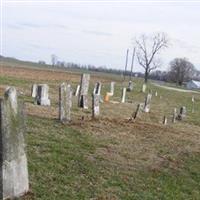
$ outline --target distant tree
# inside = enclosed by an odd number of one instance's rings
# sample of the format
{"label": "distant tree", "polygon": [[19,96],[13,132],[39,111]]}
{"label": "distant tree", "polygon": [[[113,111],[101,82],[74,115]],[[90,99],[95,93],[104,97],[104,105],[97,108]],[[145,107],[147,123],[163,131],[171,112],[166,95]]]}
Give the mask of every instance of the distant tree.
{"label": "distant tree", "polygon": [[181,86],[183,83],[184,82],[190,80],[193,76],[196,71],[194,66],[188,59],[184,58],[176,58],[170,62],[169,77],[170,80],[174,82],[176,82],[176,84]]}
{"label": "distant tree", "polygon": [[139,38],[135,38],[134,42],[136,46],[137,51],[136,55],[137,55],[138,62],[144,69],[145,70],[144,75],[144,79],[145,83],[147,83],[149,76],[150,72],[155,69],[159,67],[161,64],[160,59],[157,58],[157,56],[160,52],[162,50],[168,47],[168,41],[167,37],[165,33],[156,33],[152,35],[149,35],[149,36],[142,34]]}
{"label": "distant tree", "polygon": [[56,66],[58,57],[54,54],[51,55],[51,60],[52,66]]}
{"label": "distant tree", "polygon": [[45,65],[47,63],[44,61],[40,60],[39,59],[38,64]]}

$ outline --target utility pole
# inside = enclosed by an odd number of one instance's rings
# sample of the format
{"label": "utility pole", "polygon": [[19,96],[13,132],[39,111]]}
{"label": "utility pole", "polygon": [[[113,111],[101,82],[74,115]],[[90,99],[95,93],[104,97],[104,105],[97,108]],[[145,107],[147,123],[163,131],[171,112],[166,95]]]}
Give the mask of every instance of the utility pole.
{"label": "utility pole", "polygon": [[129,49],[127,49],[126,58],[125,67],[124,74],[123,81],[125,81],[125,78],[127,69],[128,59]]}
{"label": "utility pole", "polygon": [[131,68],[130,81],[132,80],[132,75],[134,63],[135,54],[136,50],[135,46],[133,49],[132,60],[131,64]]}

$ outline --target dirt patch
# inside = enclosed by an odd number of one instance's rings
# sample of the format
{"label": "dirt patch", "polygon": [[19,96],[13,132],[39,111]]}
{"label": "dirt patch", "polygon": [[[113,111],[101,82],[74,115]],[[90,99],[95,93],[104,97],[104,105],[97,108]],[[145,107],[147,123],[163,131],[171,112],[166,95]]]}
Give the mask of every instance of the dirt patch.
{"label": "dirt patch", "polygon": [[[75,72],[57,70],[43,69],[38,69],[28,68],[18,67],[12,66],[14,67],[6,66],[2,66],[1,64],[0,68],[1,76],[13,77],[21,79],[30,80],[34,80],[35,82],[40,81],[61,81],[76,82],[80,82],[80,77],[81,73]],[[91,82],[97,82],[95,81],[101,79],[102,82],[107,82],[111,80],[110,78],[105,78],[99,74],[100,75],[92,75],[91,78]]]}

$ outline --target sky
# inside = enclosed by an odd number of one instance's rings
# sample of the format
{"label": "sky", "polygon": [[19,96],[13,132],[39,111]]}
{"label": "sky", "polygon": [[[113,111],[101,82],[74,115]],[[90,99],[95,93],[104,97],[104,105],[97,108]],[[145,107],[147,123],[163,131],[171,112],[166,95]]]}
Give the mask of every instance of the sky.
{"label": "sky", "polygon": [[[133,47],[133,38],[143,34],[152,34],[156,32],[166,32],[170,42],[168,49],[162,51],[159,56],[162,60],[162,65],[161,70],[167,70],[170,61],[177,57],[187,57],[200,71],[200,2],[189,1],[185,2],[180,1],[164,3],[152,1],[132,2],[125,2],[107,1],[87,2],[83,1],[75,2],[50,2],[45,0],[38,2],[38,0],[26,2],[20,1],[3,0],[1,21],[2,25],[1,34],[2,55],[19,59],[33,61],[43,60],[50,64],[52,54],[57,55],[59,61],[73,62],[81,64],[91,64],[97,66],[105,66],[116,69],[123,69],[125,64],[125,57],[127,48],[130,48],[128,68],[130,70],[131,60],[131,55]],[[143,70],[135,61],[134,71],[141,71]]]}

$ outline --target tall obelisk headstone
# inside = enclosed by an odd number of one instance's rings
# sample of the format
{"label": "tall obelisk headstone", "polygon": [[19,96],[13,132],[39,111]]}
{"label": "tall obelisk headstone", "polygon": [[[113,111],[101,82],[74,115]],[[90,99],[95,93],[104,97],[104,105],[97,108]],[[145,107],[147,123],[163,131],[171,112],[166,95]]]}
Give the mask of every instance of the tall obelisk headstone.
{"label": "tall obelisk headstone", "polygon": [[89,88],[90,74],[82,74],[80,88],[78,103],[79,107],[81,107],[85,109],[88,109],[88,92]]}
{"label": "tall obelisk headstone", "polygon": [[29,189],[29,187],[27,161],[25,150],[25,146],[24,137],[25,128],[23,108],[22,103],[18,102],[16,89],[13,87],[9,87],[6,91],[3,99],[0,99],[0,158],[0,174],[0,198],[5,199],[9,198],[11,199],[16,198],[26,193]]}

